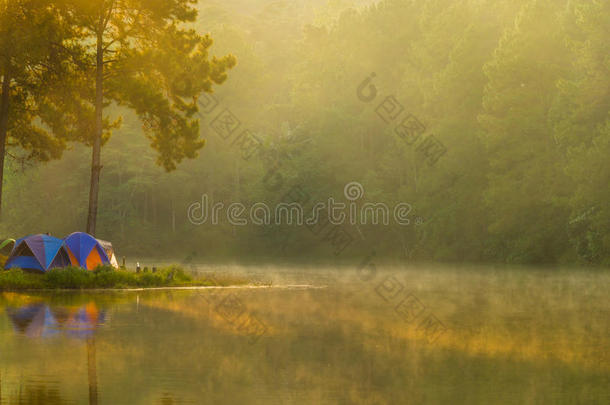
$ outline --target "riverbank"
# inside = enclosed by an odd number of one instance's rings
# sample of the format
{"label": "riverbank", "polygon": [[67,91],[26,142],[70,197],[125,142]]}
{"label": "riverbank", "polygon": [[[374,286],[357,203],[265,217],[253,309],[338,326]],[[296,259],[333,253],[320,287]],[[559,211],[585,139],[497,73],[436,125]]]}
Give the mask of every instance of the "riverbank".
{"label": "riverbank", "polygon": [[109,267],[101,267],[93,271],[88,271],[80,268],[72,267],[60,269],[55,269],[43,274],[26,272],[19,269],[14,269],[0,272],[0,291],[49,290],[85,290],[108,289],[137,289],[179,287],[221,287],[247,285],[251,283],[246,279],[232,276],[220,275],[194,276],[178,266],[169,266],[153,272],[149,271],[136,273],[131,271]]}

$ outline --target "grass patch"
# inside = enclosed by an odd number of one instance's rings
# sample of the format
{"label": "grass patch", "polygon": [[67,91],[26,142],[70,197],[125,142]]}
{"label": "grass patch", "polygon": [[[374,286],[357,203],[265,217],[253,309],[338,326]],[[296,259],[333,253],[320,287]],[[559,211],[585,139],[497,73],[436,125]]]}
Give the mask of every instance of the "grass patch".
{"label": "grass patch", "polygon": [[129,288],[176,287],[199,286],[217,286],[240,285],[248,284],[247,280],[234,277],[224,277],[217,275],[205,278],[195,278],[178,266],[172,266],[160,269],[155,272],[143,272],[137,273],[130,271],[104,266],[92,271],[88,271],[77,267],[70,267],[51,270],[43,274],[26,272],[19,269],[13,269],[5,271],[0,271],[0,291],[55,289],[101,289],[116,288],[120,289]]}

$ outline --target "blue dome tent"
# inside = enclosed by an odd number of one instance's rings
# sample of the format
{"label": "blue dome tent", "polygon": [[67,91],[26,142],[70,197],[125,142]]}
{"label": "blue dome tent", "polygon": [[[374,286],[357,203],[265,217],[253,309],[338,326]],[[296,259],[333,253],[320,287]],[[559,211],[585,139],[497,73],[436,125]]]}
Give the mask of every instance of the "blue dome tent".
{"label": "blue dome tent", "polygon": [[101,244],[92,236],[86,233],[80,232],[76,232],[63,239],[70,255],[70,258],[76,265],[89,270],[93,270],[100,265],[110,265],[110,260]]}
{"label": "blue dome tent", "polygon": [[17,240],[13,249],[5,265],[5,269],[18,268],[45,272],[53,268],[58,268],[73,265],[63,240],[47,235],[32,235]]}

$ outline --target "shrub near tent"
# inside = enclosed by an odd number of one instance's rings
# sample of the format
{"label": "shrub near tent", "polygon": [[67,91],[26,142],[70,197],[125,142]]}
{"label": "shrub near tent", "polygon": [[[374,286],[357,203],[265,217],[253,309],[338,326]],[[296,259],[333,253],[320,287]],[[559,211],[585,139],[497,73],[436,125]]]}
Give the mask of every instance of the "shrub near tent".
{"label": "shrub near tent", "polygon": [[16,241],[13,249],[5,265],[5,269],[18,268],[35,271],[46,272],[51,269],[65,267],[76,264],[71,259],[63,240],[47,235],[31,235]]}
{"label": "shrub near tent", "polygon": [[104,265],[111,265],[110,260],[106,252],[98,240],[86,233],[81,232],[77,232],[70,235],[64,239],[65,244],[67,248],[70,259],[74,265],[79,266],[88,270],[93,270],[99,266]]}

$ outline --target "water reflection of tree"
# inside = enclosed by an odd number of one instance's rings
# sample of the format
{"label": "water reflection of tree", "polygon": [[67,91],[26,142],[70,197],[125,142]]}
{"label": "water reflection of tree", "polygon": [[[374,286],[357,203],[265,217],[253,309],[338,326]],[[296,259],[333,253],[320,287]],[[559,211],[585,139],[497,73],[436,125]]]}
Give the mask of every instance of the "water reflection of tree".
{"label": "water reflection of tree", "polygon": [[167,393],[164,393],[161,399],[160,400],[161,405],[172,405],[176,404],[174,397]]}
{"label": "water reflection of tree", "polygon": [[[67,296],[67,300],[47,299],[39,296],[20,294],[2,293],[1,298],[2,304],[6,305],[6,312],[13,325],[14,330],[19,334],[36,339],[63,334],[86,341],[87,357],[87,371],[89,399],[89,404],[98,405],[97,369],[97,363],[95,333],[97,329],[105,320],[105,310],[98,307],[95,302],[90,301],[85,304],[76,296]],[[20,389],[17,403],[38,404],[47,404],[66,403],[60,397],[58,389],[48,389],[40,385],[29,385],[28,397],[22,400],[22,390]],[[0,403],[2,403],[1,379],[0,375]]]}
{"label": "water reflection of tree", "polygon": [[87,356],[88,376],[89,398],[89,405],[98,405],[97,376],[96,353],[95,337],[93,336],[87,339]]}
{"label": "water reflection of tree", "polygon": [[1,375],[0,377],[0,403],[9,405],[16,404],[41,405],[60,405],[73,403],[61,397],[60,390],[53,385],[40,382],[23,384],[23,381],[20,381],[18,392],[16,396],[7,398],[3,396],[1,388]]}

